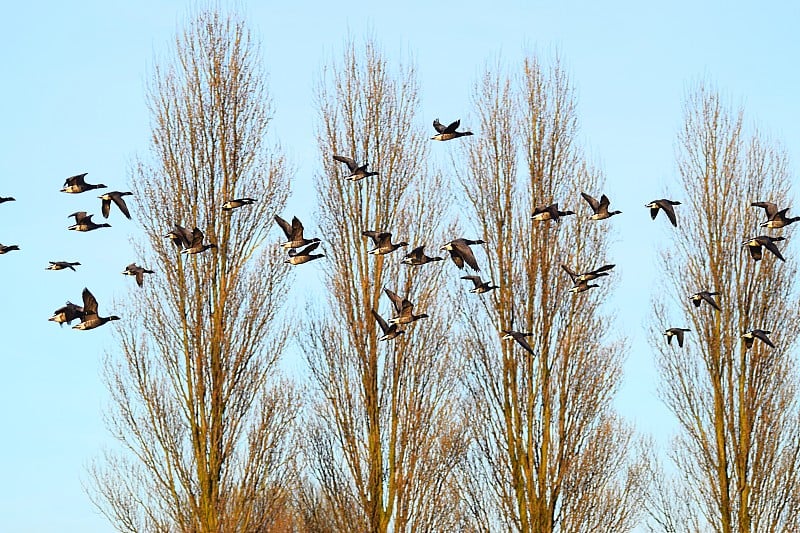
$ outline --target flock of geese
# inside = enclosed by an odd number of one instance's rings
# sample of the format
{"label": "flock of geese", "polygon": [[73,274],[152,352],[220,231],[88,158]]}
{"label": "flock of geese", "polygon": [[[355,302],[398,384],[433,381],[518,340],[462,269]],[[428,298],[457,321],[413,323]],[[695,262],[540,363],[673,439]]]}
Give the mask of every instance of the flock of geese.
{"label": "flock of geese", "polygon": [[[305,238],[303,223],[295,215],[290,223],[276,214],[274,220],[288,239],[279,245],[288,251],[285,263],[299,265],[324,257],[322,253],[313,253],[321,243],[319,238]],[[83,306],[68,301],[48,319],[62,325],[77,320],[81,321],[73,329],[90,330],[120,318],[114,315],[103,317],[98,314],[98,302],[87,287],[82,292]],[[428,317],[426,313],[414,314],[414,303],[385,287],[384,292],[391,302],[393,314],[387,321],[373,308],[371,312],[383,333],[379,340],[388,341],[405,332],[400,327]],[[190,230],[176,223],[173,229],[165,235],[182,254],[198,254],[217,247],[216,243],[205,243],[205,235],[197,226]],[[480,239],[456,238],[441,246],[439,250],[448,252],[450,258],[460,270],[467,266],[476,273],[481,271],[471,247],[486,243]],[[568,291],[577,294],[600,286],[591,282],[608,275],[615,265],[607,264],[586,272],[577,272],[562,264],[562,268],[574,284]],[[380,230],[363,230],[362,235],[372,241],[371,255],[388,255],[410,244],[404,241],[392,243],[392,232]],[[800,217],[788,217],[788,208],[780,209],[773,202],[759,201],[750,205],[765,209],[767,220],[760,225],[769,229],[779,229],[798,221]],[[754,261],[762,260],[764,247],[779,259],[785,261],[776,244],[786,238],[760,235],[743,241]],[[333,159],[347,166],[346,180],[356,181],[380,174],[348,156],[333,155]],[[127,219],[132,219],[124,198],[132,192],[111,191],[100,196],[102,216],[108,219],[113,202]],[[617,210],[611,211],[609,198],[603,193],[599,200],[581,191],[592,212],[590,220],[605,220],[622,212]],[[560,210],[558,203],[536,207],[531,216],[532,221],[552,221],[558,223],[565,217],[577,214],[570,210]],[[672,225],[677,227],[675,208],[680,202],[668,199],[659,199],[646,204],[653,221],[662,210]],[[444,127],[437,118],[432,124],[437,133],[431,140],[446,141],[474,134],[469,131],[458,131],[460,119]],[[103,184],[87,184],[84,173],[67,178],[61,192],[75,194],[107,187]],[[109,227],[109,223],[95,223],[86,211],[69,214],[76,222],[67,229],[83,232]],[[417,266],[444,260],[443,257],[426,255],[422,244],[403,256],[402,264]],[[701,290],[689,296],[694,306],[699,308],[703,303],[717,311],[722,310],[714,298],[719,292]],[[501,338],[515,341],[531,355],[536,355],[526,339],[534,334],[503,328]],[[460,278],[473,284],[470,293],[484,294],[500,287],[476,275],[467,275]],[[757,339],[772,347],[768,330],[753,329],[741,335],[748,350]],[[131,262],[122,273],[134,277],[139,287],[143,286],[144,276],[155,272]],[[675,336],[679,347],[683,347],[686,328],[672,327],[663,332],[669,345]],[[257,201],[252,198],[239,198],[226,201],[221,208],[227,212],[252,204]],[[75,269],[81,263],[66,261],[50,261],[47,270]],[[0,245],[0,255],[20,249],[18,245]],[[0,204],[16,200],[12,197],[0,197]]]}

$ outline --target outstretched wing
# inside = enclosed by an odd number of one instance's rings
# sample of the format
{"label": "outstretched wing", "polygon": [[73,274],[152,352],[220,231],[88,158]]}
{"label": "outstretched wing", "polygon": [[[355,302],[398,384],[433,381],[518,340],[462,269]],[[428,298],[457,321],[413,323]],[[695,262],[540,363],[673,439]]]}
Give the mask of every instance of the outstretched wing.
{"label": "outstretched wing", "polygon": [[[112,195],[112,199],[126,218],[131,219],[131,217],[127,206],[122,196],[117,194],[118,195]],[[104,212],[104,217],[108,218],[107,217],[105,205],[106,205],[105,200],[103,204]]]}
{"label": "outstretched wing", "polygon": [[84,288],[82,293],[84,313],[84,316],[82,320],[92,315],[96,316],[98,308],[98,303],[96,299],[93,295],[88,289],[89,288]]}
{"label": "outstretched wing", "polygon": [[673,206],[667,202],[659,202],[659,204],[664,211],[667,215],[669,219],[673,226],[677,227],[676,217]]}
{"label": "outstretched wing", "polygon": [[386,334],[388,331],[390,327],[389,326],[383,318],[373,309],[371,309],[371,312],[384,334]]}
{"label": "outstretched wing", "polygon": [[440,123],[438,118],[433,121],[433,126],[436,131],[441,134],[445,132],[446,130],[445,126],[444,126]]}
{"label": "outstretched wing", "polygon": [[400,297],[395,293],[388,288],[384,288],[384,291],[390,299],[397,314],[399,314],[404,310],[406,300]]}
{"label": "outstretched wing", "polygon": [[459,126],[460,124],[460,119],[449,124],[441,133],[454,133]]}
{"label": "outstretched wing", "polygon": [[[593,197],[583,192],[581,192],[581,196],[587,201],[594,212],[598,211],[600,207],[600,203]],[[602,197],[605,198],[605,195]]]}
{"label": "outstretched wing", "polygon": [[751,203],[751,206],[758,207],[765,209],[768,219],[772,220],[777,213],[778,209],[777,205],[771,202],[765,202],[755,202]]}
{"label": "outstretched wing", "polygon": [[275,215],[274,218],[275,221],[280,227],[284,233],[287,239],[292,239],[292,226],[285,220],[278,215]]}
{"label": "outstretched wing", "polygon": [[351,172],[354,172],[359,168],[355,160],[351,158],[346,156],[334,155],[333,158],[335,160],[346,164]]}

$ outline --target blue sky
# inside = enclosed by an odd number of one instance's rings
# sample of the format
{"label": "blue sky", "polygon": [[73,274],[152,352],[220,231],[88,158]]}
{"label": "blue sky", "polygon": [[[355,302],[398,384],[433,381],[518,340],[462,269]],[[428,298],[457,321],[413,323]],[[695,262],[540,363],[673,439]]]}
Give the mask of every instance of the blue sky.
{"label": "blue sky", "polygon": [[[800,41],[792,35],[800,18],[800,5],[789,2],[626,2],[528,1],[487,3],[471,1],[408,1],[389,6],[376,2],[242,2],[236,2],[260,40],[276,111],[273,130],[297,170],[294,191],[309,190],[316,162],[312,84],[322,62],[337,55],[346,36],[375,35],[389,58],[412,57],[418,66],[424,120],[462,118],[462,125],[473,128],[470,109],[471,86],[487,61],[516,65],[526,48],[547,55],[558,49],[578,91],[582,138],[589,153],[605,172],[612,205],[625,213],[611,221],[618,233],[613,255],[620,281],[608,303],[618,316],[615,327],[629,335],[631,347],[618,406],[640,429],[666,442],[674,422],[655,396],[655,377],[644,325],[650,310],[651,287],[657,277],[657,249],[670,233],[663,219],[651,224],[644,203],[667,194],[678,194],[673,145],[682,120],[681,105],[687,87],[702,77],[712,81],[735,103],[744,103],[749,117],[787,145],[793,169],[800,159],[800,105],[797,98]],[[1,256],[0,357],[0,462],[0,532],[107,532],[112,528],[94,510],[82,489],[87,464],[110,441],[100,415],[107,396],[100,377],[102,353],[112,347],[109,327],[82,333],[46,321],[67,298],[80,303],[80,290],[88,285],[99,300],[101,314],[113,314],[115,302],[135,294],[134,280],[119,274],[135,258],[128,242],[137,225],[112,211],[111,228],[82,235],[66,231],[68,214],[82,209],[100,214],[97,194],[67,195],[58,192],[66,176],[88,171],[87,181],[127,191],[130,161],[147,146],[149,117],[144,100],[144,85],[152,62],[171,48],[173,35],[194,2],[152,1],[132,2],[28,2],[5,6],[0,22],[2,128],[0,132],[0,196],[16,196],[17,202],[0,205],[0,244],[19,244],[22,250]],[[313,214],[313,197],[298,191],[290,199],[291,212]],[[46,272],[47,260],[81,260],[80,271]]]}

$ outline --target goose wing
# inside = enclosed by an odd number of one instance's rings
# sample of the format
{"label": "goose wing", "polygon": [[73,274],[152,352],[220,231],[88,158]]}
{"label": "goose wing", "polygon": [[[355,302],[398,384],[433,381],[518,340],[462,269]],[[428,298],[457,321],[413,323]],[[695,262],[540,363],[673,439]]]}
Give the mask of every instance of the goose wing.
{"label": "goose wing", "polygon": [[472,275],[474,276],[462,276],[461,279],[468,280],[472,282],[475,288],[479,288],[483,283],[480,277],[481,276],[476,276]]}
{"label": "goose wing", "polygon": [[772,332],[760,330],[753,330],[753,336],[757,338],[769,346],[773,348],[776,347],[767,336],[767,334]]}
{"label": "goose wing", "polygon": [[[463,266],[463,261],[475,271],[480,271],[479,267],[470,246],[462,242],[457,241],[453,241],[452,245],[454,249],[450,252],[452,257],[453,252],[457,252],[458,256],[463,260],[461,266],[456,263],[461,269]],[[454,257],[454,262],[456,261]]]}
{"label": "goose wing", "polygon": [[351,158],[346,156],[334,155],[333,158],[335,160],[346,164],[351,172],[356,172],[359,167],[355,160]]}
{"label": "goose wing", "polygon": [[664,211],[668,217],[673,226],[677,227],[676,216],[672,204],[668,202],[663,200],[658,200],[658,204]]}
{"label": "goose wing", "polygon": [[460,119],[449,124],[441,133],[453,133],[456,131],[460,124]]}
{"label": "goose wing", "polygon": [[82,292],[83,306],[84,311],[83,316],[81,320],[84,321],[90,317],[97,316],[98,308],[98,303],[96,299],[93,295],[88,289],[89,288],[84,288]]}
{"label": "goose wing", "polygon": [[384,288],[384,291],[390,299],[397,314],[402,314],[405,309],[413,307],[413,305],[406,299],[400,297],[395,293],[388,288]]}
{"label": "goose wing", "polygon": [[285,220],[278,215],[275,215],[274,218],[275,221],[280,227],[284,233],[287,239],[292,239],[292,226]]}
{"label": "goose wing", "polygon": [[[131,217],[128,208],[124,199],[120,194],[116,194],[112,193],[111,197],[120,210],[126,218],[131,219]],[[107,219],[106,208],[106,201],[103,202],[104,215]]]}
{"label": "goose wing", "polygon": [[70,177],[65,180],[64,187],[74,185],[81,185],[85,184],[84,179],[88,173],[84,173],[76,175]]}
{"label": "goose wing", "polygon": [[778,210],[778,206],[771,202],[764,201],[762,202],[755,202],[751,203],[751,206],[758,207],[765,209],[766,214],[769,220],[772,220],[775,215],[777,214]]}
{"label": "goose wing", "polygon": [[442,133],[446,132],[446,127],[440,123],[438,118],[433,121],[433,126],[436,131],[441,134]]}
{"label": "goose wing", "polygon": [[[703,292],[699,294],[703,300],[704,300],[715,309],[718,311],[721,311],[721,309],[716,302],[710,292]],[[699,302],[697,302],[698,307],[699,306]]]}
{"label": "goose wing", "polygon": [[373,309],[371,309],[371,312],[381,329],[384,334],[388,333],[388,331],[390,327],[382,317]]}
{"label": "goose wing", "polygon": [[[299,251],[294,255],[307,255],[311,253],[313,251],[320,245],[320,241],[319,241],[312,243],[307,246]],[[293,255],[290,250],[289,255]]]}
{"label": "goose wing", "polygon": [[576,282],[576,280],[578,276],[576,272],[572,271],[569,267],[563,264],[562,263],[561,267],[570,277],[574,285]]}
{"label": "goose wing", "polygon": [[290,239],[293,240],[303,240],[304,227],[301,221],[295,216],[292,220],[291,230],[291,234]]}
{"label": "goose wing", "polygon": [[773,241],[769,239],[758,239],[762,244],[780,260],[785,262],[784,258]]}
{"label": "goose wing", "polygon": [[[587,201],[594,212],[597,213],[600,208],[600,202],[593,197],[581,191],[581,196]],[[602,196],[605,198],[605,195]]]}

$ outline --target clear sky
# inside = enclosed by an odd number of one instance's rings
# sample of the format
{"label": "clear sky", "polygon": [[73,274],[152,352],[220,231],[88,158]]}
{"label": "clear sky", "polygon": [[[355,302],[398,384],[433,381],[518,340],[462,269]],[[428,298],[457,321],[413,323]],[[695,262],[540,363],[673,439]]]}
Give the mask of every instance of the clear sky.
{"label": "clear sky", "polygon": [[[517,65],[525,48],[546,54],[558,49],[578,91],[582,140],[607,176],[607,194],[624,214],[609,221],[618,231],[613,257],[620,280],[608,304],[617,314],[615,328],[629,334],[631,348],[618,404],[621,412],[665,444],[674,422],[655,396],[656,379],[645,329],[657,264],[656,251],[670,233],[663,219],[651,223],[644,203],[678,191],[673,144],[682,119],[681,106],[687,85],[704,76],[715,83],[733,102],[745,104],[748,116],[787,145],[794,170],[800,159],[798,75],[800,3],[792,2],[673,1],[669,2],[487,1],[321,2],[302,0],[272,2],[236,2],[260,40],[276,111],[273,130],[297,170],[291,211],[312,214],[311,177],[317,167],[312,83],[324,59],[336,56],[347,33],[357,38],[372,32],[390,58],[413,57],[418,66],[424,117],[456,120],[479,135],[470,111],[470,89],[487,60]],[[146,0],[135,2],[16,2],[5,6],[0,21],[0,196],[16,196],[17,202],[0,205],[0,244],[18,244],[22,250],[1,256],[0,369],[0,532],[107,532],[112,528],[94,509],[82,489],[88,464],[110,441],[100,416],[107,398],[100,374],[103,352],[112,349],[111,325],[87,333],[59,327],[46,319],[68,299],[80,304],[80,290],[88,285],[99,301],[101,314],[114,314],[114,302],[135,295],[134,280],[119,274],[135,258],[128,240],[137,226],[112,210],[111,228],[85,234],[66,231],[68,214],[82,209],[99,214],[97,194],[68,195],[58,192],[67,176],[88,171],[87,182],[107,184],[110,190],[128,190],[130,161],[147,146],[149,117],[144,100],[144,84],[153,60],[171,48],[174,32],[195,2]],[[48,260],[82,261],[79,271],[45,272]]]}

